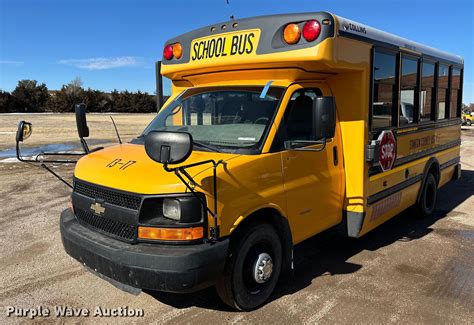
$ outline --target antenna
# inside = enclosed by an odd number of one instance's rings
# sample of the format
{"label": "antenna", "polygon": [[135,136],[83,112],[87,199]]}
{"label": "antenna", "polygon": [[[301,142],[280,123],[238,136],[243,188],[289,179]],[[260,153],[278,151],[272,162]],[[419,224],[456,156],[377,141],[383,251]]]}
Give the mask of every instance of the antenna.
{"label": "antenna", "polygon": [[[230,17],[231,20],[234,20],[235,18],[233,14],[231,14]],[[226,0],[226,3],[229,7],[230,5],[230,4],[229,0]]]}
{"label": "antenna", "polygon": [[122,142],[117,128],[114,120],[112,117],[113,116],[108,116],[111,118],[116,134],[120,145],[121,143],[122,145]]}

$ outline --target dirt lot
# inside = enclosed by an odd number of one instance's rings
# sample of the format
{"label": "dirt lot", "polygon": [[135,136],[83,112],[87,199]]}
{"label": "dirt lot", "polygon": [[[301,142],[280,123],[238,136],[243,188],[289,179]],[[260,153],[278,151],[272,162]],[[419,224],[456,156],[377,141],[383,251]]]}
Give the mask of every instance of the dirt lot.
{"label": "dirt lot", "polygon": [[[86,318],[35,318],[39,321],[146,323],[249,323],[445,323],[472,324],[474,315],[474,127],[463,129],[462,156],[463,171],[461,180],[449,184],[441,189],[435,214],[429,219],[420,220],[407,213],[402,214],[359,240],[343,239],[328,231],[297,246],[295,253],[295,277],[281,284],[269,303],[255,312],[243,313],[230,310],[221,303],[212,288],[195,294],[179,295],[156,293],[145,293],[135,296],[120,291],[108,283],[89,273],[63,251],[58,226],[59,213],[68,205],[69,189],[40,169],[23,164],[0,162],[0,323],[24,321],[28,318],[6,317],[6,306],[25,308],[64,306],[93,310],[97,307],[112,308],[124,307],[144,309],[144,317],[132,318],[99,318],[90,316]],[[34,134],[27,142],[35,144],[76,140],[76,133],[72,115],[36,116],[32,118],[19,115],[0,115],[0,153],[12,147],[16,123],[21,119],[31,119],[34,124]],[[152,115],[116,115],[116,121],[125,141],[140,133]],[[110,119],[103,115],[90,115],[91,136],[105,143],[115,141]],[[72,166],[54,169],[64,175],[71,175]]]}

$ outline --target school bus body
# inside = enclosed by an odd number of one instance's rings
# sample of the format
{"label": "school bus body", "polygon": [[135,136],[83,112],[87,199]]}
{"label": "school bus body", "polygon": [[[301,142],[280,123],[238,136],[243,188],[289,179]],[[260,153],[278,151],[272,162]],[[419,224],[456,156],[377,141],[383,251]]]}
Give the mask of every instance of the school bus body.
{"label": "school bus body", "polygon": [[[332,23],[336,25],[334,33],[327,32],[330,36],[315,46],[291,51],[262,54],[254,52],[237,60],[231,56],[193,61],[177,64],[164,64],[161,72],[172,80],[173,94],[177,95],[190,86],[211,86],[220,85],[253,84],[264,85],[269,79],[276,85],[287,86],[312,80],[325,84],[332,96],[336,97],[340,131],[343,152],[341,157],[346,157],[344,164],[344,197],[342,209],[346,218],[361,219],[353,223],[363,222],[360,229],[349,234],[355,237],[361,236],[415,203],[422,184],[422,176],[428,160],[432,157],[442,166],[439,185],[443,185],[457,173],[460,153],[460,126],[459,119],[435,123],[429,123],[395,130],[397,138],[397,160],[393,169],[387,172],[371,176],[371,164],[366,162],[365,149],[373,136],[370,129],[371,57],[375,41],[360,40],[352,34],[341,35],[344,28],[339,26],[347,23],[344,18],[336,17]],[[261,154],[269,153],[284,111],[280,110],[276,117]],[[398,195],[375,204],[372,199],[389,188],[410,185],[398,191]],[[400,50],[412,54],[416,51],[427,51],[429,55],[436,55],[439,51],[419,45],[416,50],[410,41],[403,40],[407,42]],[[294,239],[307,238],[298,234],[300,228],[296,227],[291,231]],[[444,54],[449,61],[463,62],[457,57]],[[209,32],[210,26],[194,32],[197,34]],[[280,108],[285,108],[289,98],[283,98]],[[289,21],[296,20],[282,14],[283,20]],[[166,42],[170,43],[182,41],[181,37]],[[385,33],[378,31],[384,38],[393,37]],[[369,27],[357,23],[367,31]],[[256,38],[257,44],[260,39],[260,32]],[[304,15],[297,20],[306,20]],[[260,23],[265,26],[265,20]],[[314,17],[314,13],[307,16]],[[425,56],[419,53],[419,57]]]}
{"label": "school bus body", "polygon": [[[218,196],[219,235],[222,241],[229,241],[237,230],[260,218],[265,220],[283,220],[277,225],[284,244],[290,247],[326,229],[338,225],[351,237],[360,237],[419,201],[428,174],[434,174],[438,188],[460,175],[460,117],[401,125],[398,121],[386,128],[394,133],[396,140],[396,159],[391,169],[383,172],[369,156],[372,141],[376,139],[380,131],[372,128],[371,112],[373,88],[372,76],[374,47],[385,46],[398,53],[398,61],[404,52],[419,58],[437,59],[462,70],[462,59],[438,51],[324,12],[314,13],[258,17],[208,26],[170,40],[166,44],[180,43],[183,47],[182,58],[164,61],[161,69],[162,75],[172,80],[172,93],[164,109],[188,89],[234,86],[258,86],[263,88],[270,80],[272,85],[286,89],[258,154],[219,153],[195,150],[185,164],[211,159],[225,161],[225,167],[219,168],[217,176]],[[124,144],[89,154],[78,162],[74,175],[76,179],[121,191],[150,195],[188,192],[187,188],[173,173],[169,173],[147,156],[143,144]],[[319,88],[323,95],[336,97],[337,113],[335,136],[327,142],[324,151],[316,152],[286,150],[276,145],[286,109],[295,90]],[[284,44],[280,35],[284,26],[292,22],[300,23],[314,18],[321,22],[321,41],[296,45]],[[194,179],[196,189],[205,195],[208,206],[213,206],[212,167],[196,166],[188,170]],[[121,172],[107,165],[118,157],[125,161],[135,160],[135,165]],[[239,48],[232,38],[237,35],[242,40],[241,55],[230,55]],[[211,40],[221,37],[215,42],[212,57],[209,51]],[[181,291],[164,285],[158,290]],[[217,268],[220,273],[226,262],[220,260]],[[208,213],[207,226],[212,227],[212,216]],[[263,219],[264,215],[278,216],[271,219]]]}

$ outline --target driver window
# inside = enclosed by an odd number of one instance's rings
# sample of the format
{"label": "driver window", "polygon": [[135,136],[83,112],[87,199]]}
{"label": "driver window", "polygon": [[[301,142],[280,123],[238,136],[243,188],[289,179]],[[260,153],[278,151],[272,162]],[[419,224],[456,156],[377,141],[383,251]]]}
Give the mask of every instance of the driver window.
{"label": "driver window", "polygon": [[286,139],[291,141],[298,140],[312,140],[312,110],[314,98],[322,96],[321,90],[316,88],[317,89],[302,89],[294,92],[288,104],[284,117],[286,128]]}

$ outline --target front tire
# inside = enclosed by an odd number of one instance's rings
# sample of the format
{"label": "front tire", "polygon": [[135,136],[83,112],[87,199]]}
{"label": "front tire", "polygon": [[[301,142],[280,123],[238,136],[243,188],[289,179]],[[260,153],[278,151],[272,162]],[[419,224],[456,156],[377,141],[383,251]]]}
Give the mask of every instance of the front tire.
{"label": "front tire", "polygon": [[271,295],[277,283],[281,271],[282,261],[282,247],[280,239],[274,227],[268,224],[261,224],[248,228],[242,229],[242,232],[236,237],[231,245],[229,256],[223,274],[216,284],[217,293],[224,303],[239,310],[246,311],[252,310],[263,304]]}
{"label": "front tire", "polygon": [[427,176],[419,201],[417,204],[417,212],[420,217],[426,217],[430,216],[433,212],[435,208],[437,199],[437,184],[435,176],[433,174],[429,173]]}

